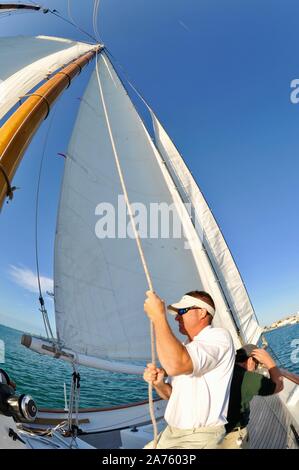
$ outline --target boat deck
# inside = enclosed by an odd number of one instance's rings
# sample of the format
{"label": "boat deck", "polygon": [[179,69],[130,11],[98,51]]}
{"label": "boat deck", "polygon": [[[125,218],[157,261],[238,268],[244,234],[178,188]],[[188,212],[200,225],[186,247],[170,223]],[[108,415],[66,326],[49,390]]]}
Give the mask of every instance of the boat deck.
{"label": "boat deck", "polygon": [[[250,448],[255,449],[295,449],[299,448],[299,444],[296,440],[295,433],[298,433],[298,426],[291,414],[282,402],[277,395],[265,397],[255,397],[251,404],[250,422],[248,427],[250,439]],[[151,440],[151,425],[137,428],[139,432],[135,433],[129,429],[122,431],[118,430],[87,434],[79,437],[85,442],[97,448],[108,449],[113,449],[120,448],[123,444],[122,439],[124,436],[123,432],[130,438],[130,442],[135,443],[132,448],[140,448],[147,442]],[[159,429],[163,428],[163,424],[160,420]],[[145,437],[144,443],[141,436]],[[296,430],[294,434],[292,427]]]}
{"label": "boat deck", "polygon": [[287,408],[282,402],[276,394],[272,396],[264,397],[255,397],[251,403],[250,423],[248,427],[250,439],[250,447],[254,449],[273,449],[298,448],[298,444],[294,433],[292,427],[298,432],[297,425]]}
{"label": "boat deck", "polygon": [[120,430],[112,430],[112,431],[87,434],[79,436],[81,440],[96,448],[101,449],[118,449],[122,447],[122,442],[121,437]]}
{"label": "boat deck", "polygon": [[[152,440],[153,430],[149,419],[147,402],[128,407],[117,407],[107,410],[102,409],[82,410],[79,417],[80,429],[84,432],[78,435],[77,443],[79,448],[115,449],[119,448],[130,449],[139,449]],[[249,426],[249,444],[252,449],[299,449],[299,411],[298,406],[299,390],[298,386],[285,379],[285,388],[280,394],[266,397],[255,397],[250,404],[251,411]],[[37,448],[51,448],[53,442],[52,448],[65,448],[70,446],[69,439],[61,436],[59,432],[55,431],[52,438],[32,436],[32,432],[44,431],[67,419],[66,411],[61,410],[41,410],[38,420],[32,424],[20,425],[20,429],[23,429],[22,438],[26,439],[26,430],[30,430],[31,434],[27,436],[28,447]],[[159,400],[154,403],[157,422],[159,433],[165,426],[164,415],[165,401]]]}

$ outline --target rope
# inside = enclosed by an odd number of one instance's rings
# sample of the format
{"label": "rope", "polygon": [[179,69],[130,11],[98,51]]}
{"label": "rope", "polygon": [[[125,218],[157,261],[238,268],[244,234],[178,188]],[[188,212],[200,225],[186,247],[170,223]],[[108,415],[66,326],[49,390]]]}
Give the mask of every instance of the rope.
{"label": "rope", "polygon": [[56,112],[56,108],[55,108],[51,117],[45,138],[43,146],[42,157],[40,163],[38,178],[36,194],[35,215],[35,255],[37,276],[39,293],[40,310],[42,314],[47,338],[51,337],[52,340],[54,340],[53,332],[52,331],[44,301],[42,293],[40,278],[39,258],[38,249],[38,221],[39,205],[41,182],[41,178],[46,149],[52,125]]}
{"label": "rope", "polygon": [[93,18],[93,27],[95,35],[95,36],[99,42],[103,42],[100,37],[99,30],[98,32],[97,20],[99,8],[100,2],[100,0],[94,0]]}
{"label": "rope", "polygon": [[105,50],[109,56],[113,59],[114,62],[118,64],[118,65],[121,69],[124,76],[127,82],[132,89],[144,104],[151,114],[153,111],[152,109],[145,99],[138,90],[133,84],[130,79],[124,68],[121,64],[116,58],[110,51],[106,46],[105,49]]}
{"label": "rope", "polygon": [[[96,53],[96,72],[99,89],[107,126],[111,143],[116,165],[126,203],[137,246],[141,261],[148,285],[149,290],[153,291],[153,286],[143,250],[140,237],[135,224],[131,206],[125,182],[113,136],[102,87],[99,75],[97,58],[98,52]],[[154,448],[156,448],[157,442],[157,425],[154,413],[153,394],[152,384],[149,384],[149,409],[154,431]],[[152,364],[156,363],[154,330],[152,321],[151,320],[150,325],[151,348]],[[102,57],[108,70],[109,70],[105,57]]]}
{"label": "rope", "polygon": [[[68,16],[70,21],[66,20],[65,18],[60,15],[63,20],[67,21],[73,26],[81,32],[87,35],[92,39],[95,41],[97,41],[96,37],[95,37],[91,35],[80,27],[72,15],[71,10],[71,0],[68,0],[67,8],[68,10]],[[59,16],[59,14],[56,9],[55,11]]]}
{"label": "rope", "polygon": [[77,29],[82,33],[86,35],[91,39],[96,42],[97,42],[96,38],[91,35],[86,31],[81,28],[77,25],[75,24],[71,21],[65,18],[61,15],[59,14],[57,10],[49,10],[49,12],[67,23],[71,25]]}

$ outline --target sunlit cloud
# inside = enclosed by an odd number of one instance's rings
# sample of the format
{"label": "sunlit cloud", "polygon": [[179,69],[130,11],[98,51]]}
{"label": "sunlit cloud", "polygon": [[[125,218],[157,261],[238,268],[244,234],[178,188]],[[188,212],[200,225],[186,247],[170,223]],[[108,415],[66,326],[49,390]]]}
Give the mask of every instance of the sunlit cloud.
{"label": "sunlit cloud", "polygon": [[[22,267],[18,267],[11,264],[9,268],[9,273],[11,280],[26,290],[35,293],[39,293],[38,284],[38,280],[37,275],[33,271],[28,268]],[[40,276],[40,280],[41,288],[42,292],[53,292],[53,279],[44,276]]]}

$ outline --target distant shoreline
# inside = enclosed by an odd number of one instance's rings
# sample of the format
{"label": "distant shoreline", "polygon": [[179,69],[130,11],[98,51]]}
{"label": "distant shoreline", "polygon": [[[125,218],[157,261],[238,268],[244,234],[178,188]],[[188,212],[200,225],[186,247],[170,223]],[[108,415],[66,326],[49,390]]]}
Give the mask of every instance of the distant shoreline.
{"label": "distant shoreline", "polygon": [[286,318],[279,320],[271,325],[267,327],[264,327],[263,333],[268,332],[287,326],[299,324],[299,313],[294,314]]}

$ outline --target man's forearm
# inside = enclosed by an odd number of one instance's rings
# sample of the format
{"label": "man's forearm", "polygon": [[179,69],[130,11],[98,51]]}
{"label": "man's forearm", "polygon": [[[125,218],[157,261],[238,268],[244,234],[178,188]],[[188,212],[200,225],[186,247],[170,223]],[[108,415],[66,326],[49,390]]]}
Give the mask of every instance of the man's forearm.
{"label": "man's forearm", "polygon": [[165,317],[161,317],[154,325],[156,337],[157,349],[158,356],[161,364],[167,373],[167,374],[172,376],[184,373],[191,373],[193,368],[190,357],[186,349],[173,334]]}
{"label": "man's forearm", "polygon": [[283,381],[282,374],[279,368],[275,365],[269,369],[269,373],[271,380],[275,383],[276,387],[274,391],[274,393],[279,393],[283,388]]}
{"label": "man's forearm", "polygon": [[170,384],[163,382],[162,382],[158,384],[160,385],[154,386],[154,387],[158,395],[163,399],[167,400],[169,399],[172,392],[172,387]]}

